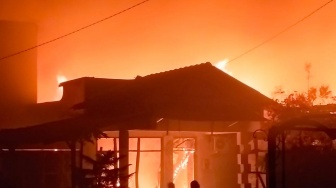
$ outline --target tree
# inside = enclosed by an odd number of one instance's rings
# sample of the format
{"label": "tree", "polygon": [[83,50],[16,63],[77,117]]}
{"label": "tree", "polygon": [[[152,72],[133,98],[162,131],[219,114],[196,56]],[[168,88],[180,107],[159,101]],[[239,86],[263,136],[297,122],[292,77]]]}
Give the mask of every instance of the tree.
{"label": "tree", "polygon": [[332,91],[331,93],[330,89],[328,85],[322,85],[319,89],[319,96],[321,99],[323,103],[332,96]]}
{"label": "tree", "polygon": [[311,104],[312,106],[314,103],[314,102],[317,98],[317,89],[315,87],[311,87],[310,89],[309,87],[308,93],[308,97],[307,95],[308,99],[308,100]]}
{"label": "tree", "polygon": [[[317,89],[313,87],[309,89],[307,93],[294,92],[289,94],[273,108],[273,121],[277,123],[272,131],[283,128],[284,131],[272,137],[276,139],[277,146],[272,145],[272,151],[275,147],[275,155],[267,155],[270,156],[277,156],[266,158],[272,162],[267,164],[274,164],[268,167],[276,170],[272,173],[267,174],[271,177],[276,177],[276,187],[297,188],[297,187],[314,188],[320,187],[329,188],[334,187],[336,183],[334,175],[336,172],[336,161],[335,163],[336,152],[335,133],[336,119],[331,112],[336,112],[336,105],[331,104],[327,104],[333,96],[328,86],[323,85]],[[312,120],[320,125],[310,124],[305,121],[295,121],[298,120]],[[315,105],[318,98],[322,103]],[[315,126],[317,129],[308,129]],[[295,126],[295,129],[291,129],[291,126]],[[294,125],[287,122],[294,122]],[[274,135],[274,133],[269,135]]]}
{"label": "tree", "polygon": [[[277,122],[279,121],[286,120],[300,116],[315,113],[320,113],[323,111],[331,111],[336,110],[336,108],[334,109],[330,102],[336,98],[332,96],[332,93],[328,85],[323,85],[318,88],[312,87],[308,90],[308,93],[300,92],[295,91],[286,95],[281,87],[277,87],[273,93],[273,97],[274,96],[279,98],[272,98],[279,104],[274,106],[269,107],[268,112],[270,119]],[[325,107],[329,105],[329,108]],[[319,102],[319,104],[315,103]]]}
{"label": "tree", "polygon": [[121,177],[120,172],[126,168],[128,168],[128,166],[123,167],[119,168],[118,165],[119,158],[114,151],[109,150],[105,152],[101,151],[97,152],[96,156],[96,160],[93,159],[87,156],[83,155],[84,160],[92,164],[92,169],[79,169],[80,173],[79,181],[81,182],[81,187],[86,188],[116,188],[116,187],[120,188],[120,179],[128,179],[134,174],[131,174],[125,177]]}

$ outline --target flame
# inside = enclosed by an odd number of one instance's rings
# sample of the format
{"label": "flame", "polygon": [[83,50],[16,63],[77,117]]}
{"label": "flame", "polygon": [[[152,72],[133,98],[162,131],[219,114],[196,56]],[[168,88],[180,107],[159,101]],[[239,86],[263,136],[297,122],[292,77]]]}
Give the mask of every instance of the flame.
{"label": "flame", "polygon": [[[176,180],[176,179],[180,171],[180,170],[185,169],[188,163],[190,156],[190,155],[194,153],[194,151],[188,152],[189,151],[184,151],[185,156],[181,163],[179,163],[179,164],[175,169],[173,175],[173,181],[175,184]],[[182,149],[185,150],[185,148]]]}
{"label": "flame", "polygon": [[[67,81],[68,80],[64,75],[60,74],[58,74],[56,78],[58,85],[62,83]],[[58,87],[57,92],[57,96],[55,98],[56,101],[61,99],[63,94],[63,87]]]}
{"label": "flame", "polygon": [[59,84],[63,82],[66,82],[67,80],[67,78],[63,75],[60,74],[56,76],[58,77],[56,78],[57,80],[58,85]]}
{"label": "flame", "polygon": [[215,68],[216,67],[226,73],[232,76],[233,75],[232,72],[227,69],[228,59],[223,59],[225,60],[219,61],[219,62],[215,64]]}

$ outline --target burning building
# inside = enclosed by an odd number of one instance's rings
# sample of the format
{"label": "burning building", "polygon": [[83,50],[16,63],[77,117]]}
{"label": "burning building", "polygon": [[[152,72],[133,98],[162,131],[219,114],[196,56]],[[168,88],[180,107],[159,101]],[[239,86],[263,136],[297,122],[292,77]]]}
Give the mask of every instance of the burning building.
{"label": "burning building", "polygon": [[[2,94],[0,144],[2,149],[0,155],[2,172],[8,180],[20,187],[76,187],[75,169],[89,167],[81,158],[81,154],[93,156],[99,151],[115,150],[121,156],[127,156],[120,161],[120,166],[132,164],[124,173],[136,173],[126,182],[121,182],[122,185],[132,187],[164,187],[170,182],[174,182],[177,187],[188,187],[190,181],[197,179],[203,187],[250,187],[252,182],[248,179],[252,171],[249,159],[253,132],[263,126],[264,118],[263,113],[264,107],[272,103],[270,99],[208,63],[196,65],[127,80],[85,77],[60,83],[63,88],[63,95],[60,101],[36,104],[36,52],[32,49],[19,60],[20,56],[6,59],[0,70],[4,76],[0,78],[0,83],[8,88]],[[83,138],[88,136],[97,129],[105,133],[107,137],[95,139],[93,143],[85,142]],[[34,27],[27,26],[28,34],[35,36]],[[17,71],[18,77],[12,78],[11,70]],[[7,23],[1,23],[8,32]],[[27,41],[28,46],[35,41]]]}

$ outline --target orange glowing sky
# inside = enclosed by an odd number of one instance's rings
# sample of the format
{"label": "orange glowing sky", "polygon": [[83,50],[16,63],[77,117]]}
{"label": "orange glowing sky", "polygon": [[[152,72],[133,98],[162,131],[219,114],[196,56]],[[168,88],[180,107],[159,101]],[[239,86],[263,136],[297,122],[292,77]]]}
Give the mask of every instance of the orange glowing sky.
{"label": "orange glowing sky", "polygon": [[[38,53],[38,97],[40,102],[54,100],[57,93],[57,75],[61,74],[67,78],[72,79],[84,76],[131,79],[139,75],[145,75],[209,61],[214,64],[225,59],[232,59],[299,20],[329,0],[216,0],[150,0],[144,4],[127,12],[63,39],[39,48]],[[304,91],[307,86],[306,74],[304,68],[305,62],[311,62],[311,86],[318,86],[325,84],[329,84],[332,90],[336,89],[335,63],[336,55],[336,2],[332,2],[312,16],[268,43],[238,59],[228,63],[226,67],[236,78],[258,90],[269,97],[276,86],[282,85],[285,90],[292,91]],[[0,0],[0,19],[31,22],[36,23],[39,29],[38,42],[42,43],[77,29],[118,12],[137,3],[142,0],[101,0],[97,1],[63,0]]]}

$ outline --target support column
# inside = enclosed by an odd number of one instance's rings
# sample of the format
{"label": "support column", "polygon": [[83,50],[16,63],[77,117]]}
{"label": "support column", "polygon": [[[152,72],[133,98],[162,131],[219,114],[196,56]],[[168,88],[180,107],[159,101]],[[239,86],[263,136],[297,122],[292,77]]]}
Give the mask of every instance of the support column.
{"label": "support column", "polygon": [[[125,188],[129,187],[128,183],[129,167],[128,169],[129,161],[129,134],[128,130],[120,130],[119,133],[119,144],[120,158],[121,156],[120,163],[120,168],[123,169],[120,173],[121,173],[120,176],[121,177],[120,182],[120,186]],[[128,168],[125,168],[126,167]]]}
{"label": "support column", "polygon": [[167,187],[167,186],[169,182],[173,182],[173,175],[174,171],[173,166],[173,138],[171,135],[167,135],[163,137],[162,136],[161,145],[161,180],[160,187]]}
{"label": "support column", "polygon": [[252,186],[251,181],[250,183],[249,178],[251,171],[251,165],[249,162],[249,156],[252,151],[251,143],[252,137],[253,139],[252,133],[248,132],[242,132],[237,134],[238,138],[239,139],[237,139],[240,150],[238,159],[238,163],[240,167],[240,174],[239,172],[238,177],[239,183],[241,188],[251,188]]}
{"label": "support column", "polygon": [[72,141],[68,142],[68,145],[70,149],[71,171],[71,188],[76,188],[78,183],[77,180],[77,175],[76,170],[77,166],[76,153],[76,141]]}

